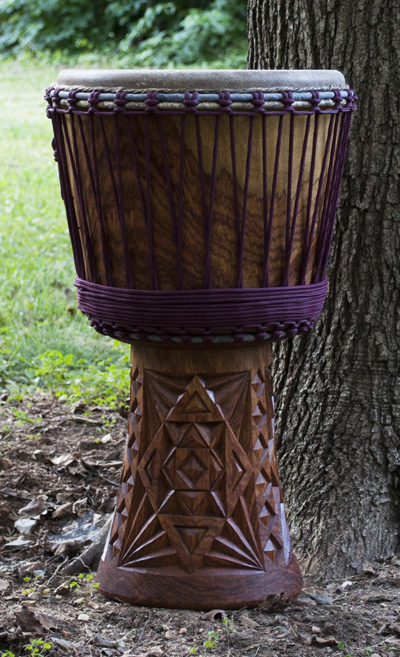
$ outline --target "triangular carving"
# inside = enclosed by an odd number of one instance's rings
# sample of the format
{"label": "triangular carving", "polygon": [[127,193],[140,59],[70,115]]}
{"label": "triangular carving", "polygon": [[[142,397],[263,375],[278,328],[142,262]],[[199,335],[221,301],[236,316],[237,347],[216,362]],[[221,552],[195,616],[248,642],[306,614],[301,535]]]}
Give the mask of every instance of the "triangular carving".
{"label": "triangular carving", "polygon": [[[201,519],[185,516],[172,516],[160,515],[160,523],[167,534],[171,544],[176,550],[182,567],[188,572],[193,572],[199,569],[203,564],[203,557],[210,548],[214,539],[220,532],[224,523],[224,519],[212,517],[202,517]],[[183,528],[198,530],[204,530],[204,534],[194,534],[193,539],[188,532],[183,540]],[[186,543],[189,541],[193,551],[189,553]],[[196,546],[193,546],[197,539],[199,539]]]}
{"label": "triangular carving", "polygon": [[200,543],[204,537],[206,533],[206,528],[200,527],[185,527],[175,526],[176,531],[177,531],[181,541],[184,546],[189,554],[192,555],[198,547]]}
{"label": "triangular carving", "polygon": [[[209,446],[205,438],[203,432],[199,431],[196,424],[190,424],[186,432],[182,435],[182,429],[181,432],[182,439],[178,442],[181,447],[200,447],[204,448]],[[167,425],[171,424],[168,421]]]}
{"label": "triangular carving", "polygon": [[[223,419],[221,412],[215,403],[210,394],[206,389],[200,378],[196,375],[191,380],[186,390],[179,399],[174,407],[167,416],[167,422],[188,422],[193,423],[197,422],[202,423],[218,422]],[[199,409],[201,405],[201,410],[189,410],[191,409]]]}
{"label": "triangular carving", "polygon": [[189,513],[193,515],[196,514],[200,506],[206,498],[208,494],[207,492],[181,491],[177,491],[176,494],[178,498],[181,502],[186,508]]}
{"label": "triangular carving", "polygon": [[233,472],[232,485],[232,489],[235,490],[235,489],[239,483],[243,478],[245,471],[244,467],[241,463],[239,457],[234,452],[233,457],[233,469],[232,467]]}
{"label": "triangular carving", "polygon": [[215,381],[206,383],[214,393],[216,402],[221,409],[225,420],[228,422],[234,434],[239,436],[241,432],[243,417],[243,411],[245,407],[243,396],[244,398],[248,393],[249,376],[247,372],[243,372],[229,377],[221,377]]}
{"label": "triangular carving", "polygon": [[[149,389],[148,393],[146,397],[148,401],[154,408],[161,424],[164,421],[170,410],[175,405],[177,400],[184,390],[186,386],[177,384],[175,379],[152,372],[146,371],[145,380],[145,384]],[[151,432],[154,433],[158,428],[154,423],[154,413],[149,412],[146,417],[150,415],[153,426]]]}
{"label": "triangular carving", "polygon": [[207,406],[204,402],[196,391],[189,399],[184,407],[181,409],[183,413],[191,414],[192,413],[199,413],[210,412]]}
{"label": "triangular carving", "polygon": [[197,430],[202,437],[206,445],[215,449],[219,449],[222,453],[223,449],[223,441],[226,424],[222,421],[217,423],[211,423],[195,424]]}

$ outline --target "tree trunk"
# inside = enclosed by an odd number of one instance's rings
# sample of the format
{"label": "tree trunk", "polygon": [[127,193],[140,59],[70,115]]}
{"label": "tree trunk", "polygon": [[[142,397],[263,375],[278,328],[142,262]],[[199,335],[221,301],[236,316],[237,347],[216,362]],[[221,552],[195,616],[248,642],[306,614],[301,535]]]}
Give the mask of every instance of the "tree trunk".
{"label": "tree trunk", "polygon": [[400,452],[399,442],[400,352],[398,348],[400,239],[398,178],[400,169],[399,143],[400,35],[400,9],[395,0],[337,0],[249,0],[249,68],[324,68],[341,70],[360,99],[353,123],[328,274],[330,289],[324,311],[313,333],[281,345],[276,349],[274,382],[278,403],[278,441],[280,436],[280,466],[295,548],[306,572],[337,576],[358,570],[362,561],[386,557],[398,549]]}

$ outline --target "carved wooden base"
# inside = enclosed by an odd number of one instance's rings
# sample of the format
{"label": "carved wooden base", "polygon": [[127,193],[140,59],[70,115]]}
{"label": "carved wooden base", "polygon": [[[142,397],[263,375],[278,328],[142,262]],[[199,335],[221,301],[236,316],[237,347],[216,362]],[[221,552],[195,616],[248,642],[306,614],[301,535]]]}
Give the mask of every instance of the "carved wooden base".
{"label": "carved wooden base", "polygon": [[288,597],[296,594],[302,589],[302,577],[292,549],[282,500],[275,453],[273,401],[269,370],[270,362],[270,344],[257,346],[195,349],[162,348],[145,346],[132,346],[132,375],[129,437],[113,523],[98,573],[101,591],[107,596],[137,604],[164,607],[200,609],[255,606],[273,594]]}

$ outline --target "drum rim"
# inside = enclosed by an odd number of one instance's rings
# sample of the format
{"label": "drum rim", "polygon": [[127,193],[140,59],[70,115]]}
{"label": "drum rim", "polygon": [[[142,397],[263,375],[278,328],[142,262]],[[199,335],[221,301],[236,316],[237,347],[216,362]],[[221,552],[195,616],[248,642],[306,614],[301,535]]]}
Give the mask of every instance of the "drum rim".
{"label": "drum rim", "polygon": [[183,70],[165,69],[72,69],[61,70],[53,88],[105,91],[117,91],[122,89],[130,91],[160,91],[172,93],[194,90],[204,92],[233,91],[237,92],[258,90],[276,92],[283,91],[334,90],[343,90],[348,88],[343,74],[336,70],[282,70],[241,70],[219,69],[207,70],[189,69]]}

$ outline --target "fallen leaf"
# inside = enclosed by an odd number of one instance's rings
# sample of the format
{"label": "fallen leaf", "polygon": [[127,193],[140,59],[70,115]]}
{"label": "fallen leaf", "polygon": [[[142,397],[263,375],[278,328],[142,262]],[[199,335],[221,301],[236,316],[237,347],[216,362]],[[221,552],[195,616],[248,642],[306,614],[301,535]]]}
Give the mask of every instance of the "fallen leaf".
{"label": "fallen leaf", "polygon": [[366,562],[362,564],[362,572],[367,575],[371,575],[371,576],[376,574],[376,572],[374,568],[371,563],[367,562]]}
{"label": "fallen leaf", "polygon": [[311,645],[312,639],[313,638],[309,635],[306,635],[299,633],[299,635],[302,641],[307,645]]}
{"label": "fallen leaf", "polygon": [[390,602],[393,600],[392,599],[382,595],[377,595],[379,596],[371,596],[365,599],[365,603],[375,603],[386,602]]}
{"label": "fallen leaf", "polygon": [[333,599],[328,596],[320,594],[310,594],[310,597],[318,603],[318,604],[323,605],[332,605],[334,601],[333,600]]}
{"label": "fallen leaf", "polygon": [[37,524],[37,520],[32,518],[22,518],[14,522],[14,526],[17,530],[20,533],[24,535],[25,534],[30,534],[33,528],[34,529],[35,528]]}
{"label": "fallen leaf", "polygon": [[243,614],[238,618],[238,622],[242,625],[246,627],[253,628],[259,627],[259,624],[255,621],[247,616],[248,615]]}
{"label": "fallen leaf", "polygon": [[220,618],[223,619],[226,617],[226,613],[222,610],[219,609],[215,609],[203,614],[202,619],[204,620],[208,620],[212,621]]}
{"label": "fallen leaf", "polygon": [[75,459],[75,455],[70,453],[64,453],[57,457],[50,459],[51,463],[60,467],[64,468],[71,464]]}
{"label": "fallen leaf", "polygon": [[311,640],[311,645],[314,645],[322,647],[330,646],[335,647],[338,645],[338,640],[333,637],[328,637],[326,638],[317,636],[313,636]]}
{"label": "fallen leaf", "polygon": [[70,650],[72,644],[71,643],[71,642],[61,638],[56,637],[52,637],[52,642],[57,645],[66,650]]}
{"label": "fallen leaf", "polygon": [[90,618],[88,614],[82,613],[83,614],[79,614],[77,620],[84,622],[86,622],[90,620]]}
{"label": "fallen leaf", "polygon": [[96,634],[94,640],[95,645],[101,647],[109,648],[113,648],[115,644],[115,643],[104,637],[100,634]]}
{"label": "fallen leaf", "polygon": [[47,495],[38,495],[37,497],[29,502],[29,504],[19,510],[18,513],[22,518],[33,518],[42,514],[47,508]]}
{"label": "fallen leaf", "polygon": [[24,538],[22,536],[20,537],[7,543],[4,547],[8,549],[11,549],[24,547],[29,545],[33,542],[31,541],[33,540]]}
{"label": "fallen leaf", "polygon": [[13,611],[16,617],[21,630],[28,633],[43,634],[43,632],[58,627],[58,622],[56,618],[37,610],[29,609],[24,606],[19,610]]}
{"label": "fallen leaf", "polygon": [[8,591],[6,590],[9,589],[11,583],[6,580],[2,579],[0,579],[0,592]]}
{"label": "fallen leaf", "polygon": [[53,519],[61,518],[72,514],[73,512],[72,510],[73,506],[71,502],[64,502],[66,503],[62,504],[53,511],[52,516]]}

